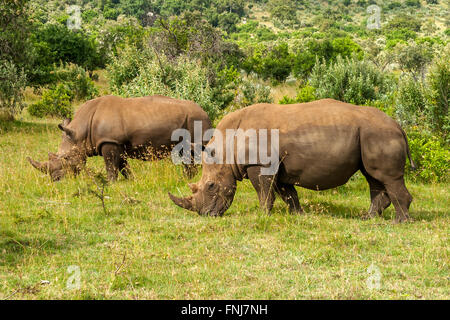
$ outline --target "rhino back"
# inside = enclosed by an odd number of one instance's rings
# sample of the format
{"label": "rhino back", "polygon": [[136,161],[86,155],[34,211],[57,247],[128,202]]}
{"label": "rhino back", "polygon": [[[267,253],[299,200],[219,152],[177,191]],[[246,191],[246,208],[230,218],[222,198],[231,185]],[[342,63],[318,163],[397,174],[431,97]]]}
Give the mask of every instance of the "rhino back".
{"label": "rhino back", "polygon": [[101,145],[106,142],[110,142],[129,145],[135,147],[150,145],[155,146],[169,146],[171,143],[171,135],[173,131],[179,128],[187,128],[189,123],[196,119],[202,120],[206,124],[210,124],[209,119],[205,112],[196,104],[192,102],[183,100],[179,100],[161,96],[156,96],[133,98],[123,98],[112,96],[108,96],[101,100],[94,115],[91,128],[92,143],[98,150]]}

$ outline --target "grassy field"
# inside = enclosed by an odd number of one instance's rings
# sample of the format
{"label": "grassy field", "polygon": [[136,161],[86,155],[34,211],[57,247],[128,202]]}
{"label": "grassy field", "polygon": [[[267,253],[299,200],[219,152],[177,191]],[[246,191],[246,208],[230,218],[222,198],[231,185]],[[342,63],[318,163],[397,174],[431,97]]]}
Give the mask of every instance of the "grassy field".
{"label": "grassy field", "polygon": [[[113,298],[136,299],[218,299],[225,298],[288,299],[321,298],[344,299],[448,299],[450,295],[449,276],[449,184],[421,184],[406,182],[414,198],[410,215],[417,220],[412,223],[396,225],[391,222],[395,211],[390,207],[382,217],[363,222],[360,217],[369,207],[368,185],[359,174],[346,185],[330,191],[319,192],[297,189],[306,215],[289,215],[281,200],[276,201],[272,216],[266,216],[259,208],[256,194],[247,180],[239,184],[234,203],[222,218],[205,218],[176,207],[167,196],[168,190],[177,195],[188,194],[187,180],[182,174],[182,169],[166,161],[151,163],[131,161],[135,179],[128,182],[122,178],[106,189],[106,214],[99,199],[86,190],[93,187],[92,179],[86,174],[53,184],[48,177],[31,167],[25,159],[28,155],[38,160],[46,160],[48,151],[56,152],[61,134],[56,127],[57,121],[28,121],[11,123],[0,122],[0,299],[109,299]],[[88,167],[97,172],[104,171],[102,158],[88,159]],[[73,280],[79,273],[79,281]]]}

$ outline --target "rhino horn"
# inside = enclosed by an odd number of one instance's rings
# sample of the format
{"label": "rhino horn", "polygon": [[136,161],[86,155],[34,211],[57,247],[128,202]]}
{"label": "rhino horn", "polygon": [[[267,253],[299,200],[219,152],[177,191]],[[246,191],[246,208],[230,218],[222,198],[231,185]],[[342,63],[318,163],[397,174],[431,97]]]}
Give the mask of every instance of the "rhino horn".
{"label": "rhino horn", "polygon": [[170,192],[168,193],[171,200],[177,205],[183,208],[192,211],[196,211],[193,209],[192,198],[193,197],[181,198],[177,197],[172,194]]}
{"label": "rhino horn", "polygon": [[39,162],[34,160],[29,157],[27,157],[27,159],[33,167],[39,170],[44,173],[48,173],[48,167],[47,163],[40,164],[42,163]]}

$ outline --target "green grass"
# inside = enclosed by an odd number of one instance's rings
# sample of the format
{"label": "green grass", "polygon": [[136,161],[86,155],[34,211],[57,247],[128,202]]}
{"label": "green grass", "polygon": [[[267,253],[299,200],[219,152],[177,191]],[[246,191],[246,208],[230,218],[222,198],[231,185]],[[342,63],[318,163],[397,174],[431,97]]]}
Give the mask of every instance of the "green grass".
{"label": "green grass", "polygon": [[[363,222],[360,217],[369,207],[368,185],[359,174],[346,185],[329,191],[317,192],[297,188],[306,215],[289,215],[284,204],[278,198],[271,216],[266,216],[259,208],[256,194],[247,180],[239,184],[233,205],[222,218],[203,217],[176,207],[167,196],[168,190],[177,195],[188,194],[187,180],[182,174],[182,169],[166,161],[150,163],[131,161],[135,179],[128,182],[122,178],[106,190],[107,215],[103,211],[101,202],[85,189],[93,184],[86,174],[51,184],[50,178],[32,168],[25,159],[28,155],[38,160],[46,160],[48,151],[56,151],[60,137],[55,121],[0,123],[0,298],[19,299],[143,299],[222,298],[289,299],[320,298],[343,299],[449,299],[449,184],[422,184],[406,182],[414,198],[410,215],[417,220],[412,223],[396,225],[391,222],[395,211],[390,207],[382,217]],[[67,289],[66,283],[70,276],[66,269],[72,265],[79,266],[81,273],[81,288]],[[381,273],[380,290],[369,289],[366,283],[369,276],[367,270],[373,263]],[[96,171],[104,171],[102,158],[88,159],[88,167]]]}

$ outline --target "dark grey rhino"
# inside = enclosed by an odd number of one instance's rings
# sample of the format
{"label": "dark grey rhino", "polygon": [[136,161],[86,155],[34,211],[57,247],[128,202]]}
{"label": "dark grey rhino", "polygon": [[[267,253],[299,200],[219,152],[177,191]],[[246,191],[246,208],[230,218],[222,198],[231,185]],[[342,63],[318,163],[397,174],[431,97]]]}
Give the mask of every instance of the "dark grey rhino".
{"label": "dark grey rhino", "polygon": [[[171,141],[171,135],[174,130],[182,128],[187,130],[194,136],[194,121],[201,121],[203,131],[210,129],[211,125],[210,119],[204,110],[194,102],[174,99],[162,96],[153,96],[134,98],[123,98],[115,96],[106,96],[88,101],[75,113],[73,120],[67,119],[57,127],[63,131],[62,141],[57,154],[49,153],[49,160],[43,163],[27,158],[32,165],[43,172],[49,173],[53,181],[59,180],[69,172],[77,175],[85,164],[87,157],[99,155],[104,157],[109,180],[116,180],[119,171],[125,177],[129,177],[129,169],[127,163],[127,158],[136,158],[145,160],[154,159],[160,159],[167,156],[173,145],[178,142]],[[192,175],[195,171],[192,164],[185,166],[188,175]]]}

